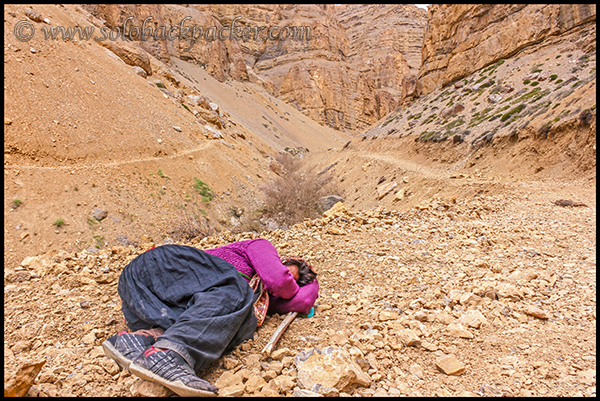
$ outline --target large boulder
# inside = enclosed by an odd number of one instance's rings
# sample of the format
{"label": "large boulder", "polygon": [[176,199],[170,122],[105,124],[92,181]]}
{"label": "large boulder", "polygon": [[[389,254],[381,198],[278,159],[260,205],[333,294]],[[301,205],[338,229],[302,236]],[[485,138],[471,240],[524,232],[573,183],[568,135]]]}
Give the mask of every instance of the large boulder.
{"label": "large boulder", "polygon": [[152,76],[152,69],[150,63],[150,59],[146,51],[138,47],[121,41],[102,40],[96,42],[114,53],[128,65],[140,67],[146,72],[147,76]]}
{"label": "large boulder", "polygon": [[321,350],[317,348],[299,353],[294,359],[297,370],[297,383],[300,388],[318,392],[326,391],[331,393],[331,389],[335,389],[339,391],[347,391],[357,386],[369,387],[371,383],[371,379],[352,358],[348,352],[342,348],[329,346]]}

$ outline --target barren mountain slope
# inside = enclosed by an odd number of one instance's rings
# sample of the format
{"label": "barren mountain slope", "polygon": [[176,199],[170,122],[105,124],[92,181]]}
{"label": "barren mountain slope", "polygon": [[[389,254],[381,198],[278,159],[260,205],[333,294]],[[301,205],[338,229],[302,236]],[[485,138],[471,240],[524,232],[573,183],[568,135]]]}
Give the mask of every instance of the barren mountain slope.
{"label": "barren mountain slope", "polygon": [[[315,123],[287,104],[276,100],[262,88],[250,83],[219,83],[200,67],[178,62],[193,81],[189,81],[156,59],[151,58],[153,74],[144,79],[114,54],[91,40],[43,40],[42,28],[48,26],[43,22],[34,22],[37,33],[30,42],[19,42],[13,34],[15,22],[27,19],[24,14],[26,6],[6,6],[5,10],[4,191],[5,262],[45,252],[58,247],[75,250],[105,243],[110,245],[141,241],[142,234],[162,241],[185,211],[196,214],[206,212],[214,225],[226,224],[231,207],[243,208],[249,213],[258,206],[260,198],[259,186],[277,176],[270,167],[274,156],[286,147],[316,150],[342,146],[350,137]],[[92,26],[99,23],[75,5],[34,7],[55,26]],[[194,188],[196,177],[211,188],[216,198],[209,203],[203,202]],[[90,214],[97,208],[107,211],[109,216],[99,224]],[[203,105],[190,100],[189,95],[205,98]],[[51,223],[64,219],[59,229]]]}

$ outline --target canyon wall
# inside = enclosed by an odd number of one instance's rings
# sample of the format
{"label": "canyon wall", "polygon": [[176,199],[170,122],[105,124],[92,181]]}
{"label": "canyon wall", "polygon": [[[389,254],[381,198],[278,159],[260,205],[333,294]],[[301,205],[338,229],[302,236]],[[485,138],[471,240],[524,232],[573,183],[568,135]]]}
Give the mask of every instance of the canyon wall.
{"label": "canyon wall", "polygon": [[[428,22],[424,35],[420,76],[425,93],[464,77],[502,58],[511,57],[527,46],[541,44],[550,39],[557,39],[568,34],[569,38],[564,40],[580,42],[580,46],[587,52],[595,50],[595,32],[596,4],[457,4],[453,5],[433,4],[428,8]],[[593,35],[588,34],[590,29],[594,30]]]}
{"label": "canyon wall", "polygon": [[[368,127],[397,107],[402,99],[402,80],[408,74],[416,74],[419,68],[422,37],[427,13],[413,5],[357,5],[343,6],[321,5],[168,5],[83,5],[84,9],[105,21],[108,27],[119,27],[131,16],[130,26],[140,26],[146,17],[152,16],[152,28],[178,26],[185,20],[185,26],[204,27],[204,37],[192,43],[190,40],[140,41],[139,45],[149,53],[167,63],[172,56],[204,66],[209,73],[222,82],[228,79],[252,81],[262,86],[275,96],[292,105],[316,122],[340,130],[357,131]],[[269,29],[277,26],[275,33],[292,32],[293,27],[310,28],[310,40],[270,40],[267,35]],[[228,36],[236,25],[241,33],[248,27],[248,40],[230,40]],[[206,40],[207,29],[214,26],[217,34],[223,30],[226,40]]]}

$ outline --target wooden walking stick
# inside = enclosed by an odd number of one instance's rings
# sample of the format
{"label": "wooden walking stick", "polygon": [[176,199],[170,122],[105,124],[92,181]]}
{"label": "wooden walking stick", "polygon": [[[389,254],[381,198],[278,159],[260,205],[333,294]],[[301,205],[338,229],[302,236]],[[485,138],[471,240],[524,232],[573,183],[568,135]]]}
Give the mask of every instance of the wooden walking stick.
{"label": "wooden walking stick", "polygon": [[298,312],[289,312],[285,318],[276,329],[271,338],[267,344],[261,352],[267,354],[265,355],[270,355],[279,339],[280,339],[283,333],[289,325],[294,319],[297,316]]}

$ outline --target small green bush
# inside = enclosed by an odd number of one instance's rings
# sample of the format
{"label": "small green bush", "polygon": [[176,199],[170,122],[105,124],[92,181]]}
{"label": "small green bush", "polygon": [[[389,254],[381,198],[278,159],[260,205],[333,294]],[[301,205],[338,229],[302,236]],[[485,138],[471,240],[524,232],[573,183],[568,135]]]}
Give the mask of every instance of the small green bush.
{"label": "small green bush", "polygon": [[59,218],[54,222],[51,224],[54,225],[58,228],[60,228],[65,222],[63,218]]}
{"label": "small green bush", "polygon": [[557,80],[556,80],[555,84],[559,84],[559,83],[563,82],[563,79],[559,79]]}
{"label": "small green bush", "polygon": [[540,83],[537,81],[533,81],[532,83],[531,81],[531,86],[536,86]]}
{"label": "small green bush", "polygon": [[13,205],[13,209],[15,209],[20,206],[23,202],[19,199],[15,199],[12,201]]}
{"label": "small green bush", "polygon": [[531,82],[529,79],[527,79],[523,81],[523,84],[527,85],[528,84]]}
{"label": "small green bush", "polygon": [[195,177],[194,176],[195,183],[193,186],[196,191],[202,196],[202,200],[207,203],[211,201],[213,199],[214,195],[213,191],[211,190],[207,184]]}
{"label": "small green bush", "polygon": [[549,77],[550,81],[552,81],[556,79],[558,77],[556,76],[558,75],[554,74]]}

